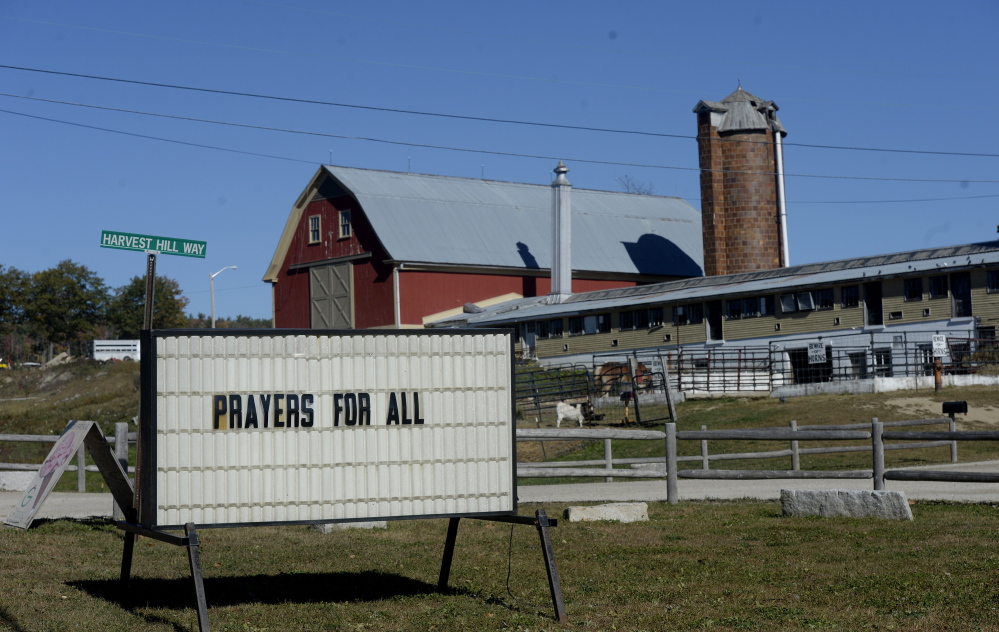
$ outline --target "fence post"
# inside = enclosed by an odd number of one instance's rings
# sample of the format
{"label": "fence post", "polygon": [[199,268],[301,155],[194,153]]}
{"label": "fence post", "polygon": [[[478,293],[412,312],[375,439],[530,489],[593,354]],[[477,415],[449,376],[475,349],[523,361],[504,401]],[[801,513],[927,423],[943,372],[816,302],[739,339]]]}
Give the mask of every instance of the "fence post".
{"label": "fence post", "polygon": [[[957,452],[957,441],[955,440],[951,442],[950,450],[952,463],[957,463],[958,459]],[[950,432],[956,432],[956,426],[955,413],[948,414],[950,419],[948,424]]]}
{"label": "fence post", "polygon": [[[792,456],[792,471],[800,471],[800,465],[799,442],[795,440],[790,441]],[[792,420],[789,422],[791,431],[797,431],[797,424],[796,420]]]}
{"label": "fence post", "polygon": [[[605,470],[613,470],[612,446],[611,445],[612,441],[609,437],[604,440],[604,448]],[[605,477],[605,482],[613,482],[613,477],[607,476],[609,477]]]}
{"label": "fence post", "polygon": [[77,484],[78,492],[86,492],[86,475],[85,462],[86,450],[85,445],[81,443],[77,452]]}
{"label": "fence post", "polygon": [[[711,469],[710,468],[708,445],[708,441],[702,438],[701,444],[702,469],[705,470]],[[707,431],[707,425],[701,425],[701,431]]]}
{"label": "fence post", "polygon": [[669,504],[677,504],[678,500],[677,475],[677,451],[676,424],[672,422],[665,424],[666,438],[666,457],[667,479],[667,499]]}
{"label": "fence post", "polygon": [[877,418],[872,418],[873,466],[874,491],[880,491],[884,490],[884,474],[885,470],[884,461],[884,447],[882,435],[883,425]]}
{"label": "fence post", "polygon": [[[128,426],[127,422],[116,422],[115,427],[115,445],[114,449],[115,457],[128,477]],[[117,502],[113,501],[113,520],[123,520],[125,516]]]}

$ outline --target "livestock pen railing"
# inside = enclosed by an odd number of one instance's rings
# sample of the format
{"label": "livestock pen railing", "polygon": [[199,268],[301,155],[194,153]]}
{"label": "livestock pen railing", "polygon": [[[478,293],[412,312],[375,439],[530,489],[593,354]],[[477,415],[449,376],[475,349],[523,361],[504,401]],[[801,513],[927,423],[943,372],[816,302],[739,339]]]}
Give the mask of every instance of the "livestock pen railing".
{"label": "livestock pen railing", "polygon": [[[767,345],[706,347],[698,345],[664,347],[639,351],[630,354],[651,370],[669,374],[672,388],[684,392],[768,392],[783,386],[888,378],[930,377],[934,375],[934,362],[939,355],[943,375],[999,374],[999,342],[995,338],[947,335],[943,331],[903,331],[853,332],[789,340],[772,341]],[[592,373],[597,376],[602,366],[619,364],[624,356],[619,353],[594,354]],[[946,352],[934,352],[933,337],[946,335]]]}
{"label": "livestock pen railing", "polygon": [[[118,421],[115,425],[115,435],[105,437],[109,445],[113,445],[115,456],[122,465],[123,469],[130,473],[134,473],[134,468],[128,468],[128,445],[136,443],[137,433],[128,431],[128,423]],[[75,457],[76,465],[70,465],[66,467],[66,471],[75,471],[77,475],[77,492],[86,492],[86,472],[99,472],[96,465],[86,465],[86,446],[81,444]],[[30,435],[0,434],[0,442],[33,443],[56,443],[61,435]],[[0,463],[0,471],[38,471],[41,467],[41,463]]]}

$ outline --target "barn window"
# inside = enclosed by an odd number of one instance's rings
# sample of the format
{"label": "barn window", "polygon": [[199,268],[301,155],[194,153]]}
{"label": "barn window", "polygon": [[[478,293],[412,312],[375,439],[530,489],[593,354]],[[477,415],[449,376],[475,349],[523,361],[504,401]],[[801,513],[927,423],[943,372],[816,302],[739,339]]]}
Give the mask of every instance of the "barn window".
{"label": "barn window", "polygon": [[826,310],[834,308],[834,295],[833,290],[831,288],[827,289],[815,290],[815,307],[819,310]]}
{"label": "barn window", "polygon": [[659,307],[660,308],[653,308],[649,309],[649,327],[655,327],[662,326],[664,318],[663,308]]}
{"label": "barn window", "polygon": [[554,319],[549,322],[549,338],[559,338],[563,337],[563,320],[560,318]]}
{"label": "barn window", "polygon": [[922,278],[904,279],[904,301],[921,301],[923,297]]}
{"label": "barn window", "polygon": [[987,293],[999,293],[999,271],[992,270],[987,272]]}
{"label": "barn window", "polygon": [[854,285],[852,286],[844,286],[841,290],[841,303],[843,308],[855,307],[859,307],[859,287]]}
{"label": "barn window", "polygon": [[584,332],[583,317],[579,316],[575,316],[573,317],[569,317],[568,322],[569,335],[571,336],[582,335]]}
{"label": "barn window", "polygon": [[634,329],[635,325],[634,322],[634,312],[630,311],[625,311],[620,313],[619,318],[619,330],[627,330]]}
{"label": "barn window", "polygon": [[673,325],[699,324],[703,322],[703,305],[699,303],[695,304],[683,305],[673,307]]}
{"label": "barn window", "polygon": [[743,300],[740,299],[727,300],[727,318],[731,320],[740,319],[743,313]]}
{"label": "barn window", "polygon": [[803,292],[799,292],[795,295],[798,305],[798,309],[802,311],[811,311],[815,309],[812,293],[808,291]]}
{"label": "barn window", "polygon": [[634,320],[636,329],[647,329],[649,326],[649,315],[647,309],[642,309],[634,311]]}
{"label": "barn window", "polygon": [[549,325],[549,321],[537,321],[536,326],[536,336],[539,338],[548,338],[550,331]]}
{"label": "barn window", "polygon": [[313,215],[309,217],[309,244],[319,243],[321,240],[321,215]]}
{"label": "barn window", "polygon": [[774,296],[770,295],[768,296],[761,297],[760,302],[760,313],[764,316],[771,315],[775,315],[775,305]]}
{"label": "barn window", "polygon": [[351,220],[351,210],[341,210],[339,213],[339,238],[343,239],[351,237],[352,233]]}
{"label": "barn window", "polygon": [[792,313],[797,311],[797,305],[794,294],[782,294],[780,297],[781,304],[783,313]]}
{"label": "barn window", "polygon": [[942,275],[940,276],[934,276],[929,278],[929,291],[931,299],[944,298],[948,296],[948,280],[946,275]]}
{"label": "barn window", "polygon": [[596,327],[598,332],[602,333],[606,333],[611,331],[611,314],[598,314],[596,317]]}

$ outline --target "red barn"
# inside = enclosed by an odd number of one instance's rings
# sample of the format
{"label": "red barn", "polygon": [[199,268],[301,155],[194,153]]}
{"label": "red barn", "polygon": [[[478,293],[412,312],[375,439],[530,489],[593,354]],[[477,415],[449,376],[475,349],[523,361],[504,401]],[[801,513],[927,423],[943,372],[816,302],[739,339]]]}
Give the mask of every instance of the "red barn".
{"label": "red barn", "polygon": [[[461,309],[467,303],[489,304],[493,300],[549,294],[552,242],[551,191],[549,186],[325,166],[319,169],[293,207],[263,281],[272,283],[274,327],[284,328],[342,328],[421,327],[428,316]],[[601,290],[703,275],[700,213],[680,198],[573,189],[571,238],[573,281],[573,292]]]}

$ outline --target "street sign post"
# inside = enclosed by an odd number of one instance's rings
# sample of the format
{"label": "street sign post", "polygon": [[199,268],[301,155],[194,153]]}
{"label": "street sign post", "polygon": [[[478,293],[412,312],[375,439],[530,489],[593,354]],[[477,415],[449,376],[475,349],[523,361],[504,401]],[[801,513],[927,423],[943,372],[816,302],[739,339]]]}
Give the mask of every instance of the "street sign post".
{"label": "street sign post", "polygon": [[101,247],[145,252],[153,254],[164,254],[202,258],[206,257],[206,242],[202,241],[109,231],[104,230],[101,236]]}
{"label": "street sign post", "polygon": [[[153,324],[153,313],[156,261],[156,254],[164,254],[200,258],[205,258],[207,242],[201,241],[103,230],[101,237],[100,247],[143,252],[147,253],[146,282],[144,308],[143,331],[151,331]],[[145,440],[140,429],[137,438],[137,458],[133,508],[138,508],[140,498],[138,490],[141,483],[142,447]],[[134,544],[134,539],[130,536],[129,541]],[[119,504],[124,508],[128,504]]]}

